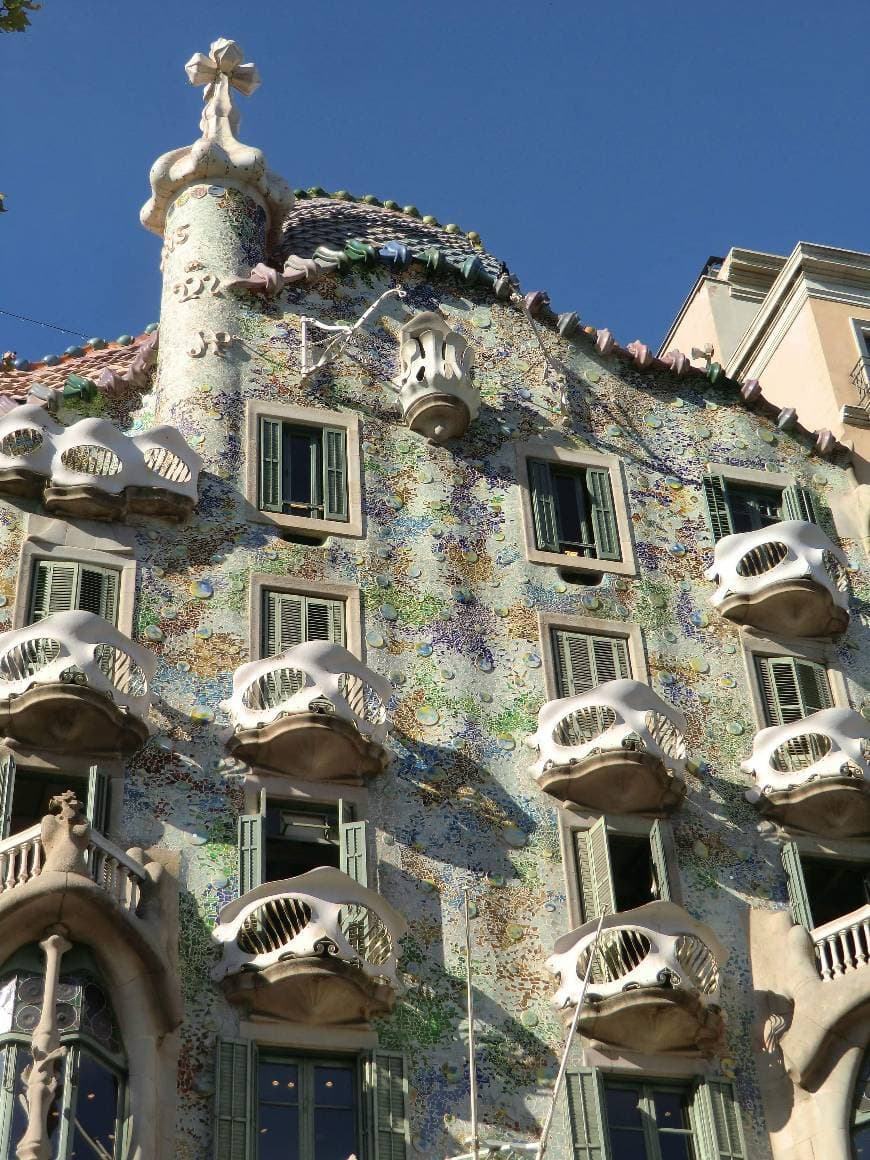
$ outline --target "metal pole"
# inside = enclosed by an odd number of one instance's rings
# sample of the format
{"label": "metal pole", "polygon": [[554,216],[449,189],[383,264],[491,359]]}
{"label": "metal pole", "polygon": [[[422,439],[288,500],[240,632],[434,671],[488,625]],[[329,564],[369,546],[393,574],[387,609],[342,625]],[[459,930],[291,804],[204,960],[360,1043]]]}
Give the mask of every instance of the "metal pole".
{"label": "metal pole", "polygon": [[554,1117],[557,1100],[567,1068],[569,1053],[576,1032],[585,998],[595,954],[605,915],[601,914],[591,947],[580,995],[574,1013],[554,1086],[551,1102],[543,1127],[536,1160],[544,1160],[548,1140]]}
{"label": "metal pole", "polygon": [[466,887],[464,894],[466,969],[467,995],[467,1009],[469,1029],[469,1066],[470,1088],[470,1105],[472,1144],[471,1154],[474,1160],[479,1160],[479,1146],[477,1112],[477,1082],[475,1056],[474,1017],[473,992],[472,984],[469,892]]}

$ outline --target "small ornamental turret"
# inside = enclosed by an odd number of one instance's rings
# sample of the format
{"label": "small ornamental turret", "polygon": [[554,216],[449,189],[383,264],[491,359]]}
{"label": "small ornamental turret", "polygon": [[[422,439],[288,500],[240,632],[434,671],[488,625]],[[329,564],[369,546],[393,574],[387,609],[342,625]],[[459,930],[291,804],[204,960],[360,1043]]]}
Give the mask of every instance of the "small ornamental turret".
{"label": "small ornamental turret", "polygon": [[480,394],[472,384],[471,373],[474,352],[462,335],[452,329],[440,314],[428,311],[419,313],[401,327],[400,334],[401,373],[397,385],[404,419],[410,429],[425,436],[432,443],[440,444],[463,435],[479,412]]}

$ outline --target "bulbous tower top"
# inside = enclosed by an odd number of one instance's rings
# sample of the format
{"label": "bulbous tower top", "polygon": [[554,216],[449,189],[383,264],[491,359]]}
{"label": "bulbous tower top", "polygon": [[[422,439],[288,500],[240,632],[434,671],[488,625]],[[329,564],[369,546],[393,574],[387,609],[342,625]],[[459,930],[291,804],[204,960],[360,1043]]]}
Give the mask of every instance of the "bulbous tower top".
{"label": "bulbous tower top", "polygon": [[185,70],[192,85],[205,86],[203,112],[200,124],[202,136],[191,145],[170,151],[158,158],[149,172],[152,195],[140,211],[140,219],[145,227],[162,236],[168,207],[177,192],[193,181],[216,180],[238,185],[262,199],[268,213],[270,242],[280,237],[283,219],[293,204],[293,193],[285,181],[269,170],[262,150],[241,143],[236,138],[241,116],[233,101],[233,88],[248,96],[260,85],[260,78],[255,65],[243,61],[243,52],[236,42],[222,38],[212,43],[208,55],[197,53],[186,63]]}

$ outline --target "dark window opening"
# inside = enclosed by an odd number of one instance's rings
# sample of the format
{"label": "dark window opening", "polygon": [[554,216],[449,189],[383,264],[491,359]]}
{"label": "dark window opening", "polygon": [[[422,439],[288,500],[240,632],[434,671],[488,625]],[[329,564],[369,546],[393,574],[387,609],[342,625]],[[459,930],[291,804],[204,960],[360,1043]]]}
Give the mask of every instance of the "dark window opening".
{"label": "dark window opening", "polygon": [[289,1060],[276,1057],[260,1059],[258,1071],[258,1105],[257,1160],[342,1160],[359,1154],[357,1072],[355,1063],[312,1060]]}
{"label": "dark window opening", "polygon": [[650,838],[645,836],[615,834],[607,834],[617,911],[630,910],[661,898],[651,853]]}
{"label": "dark window opening", "polygon": [[813,926],[820,926],[860,909],[870,902],[870,862],[852,862],[829,858],[807,856],[802,853],[800,861],[811,912]]}
{"label": "dark window opening", "polygon": [[15,774],[9,832],[14,835],[36,824],[49,812],[50,799],[68,790],[73,790],[84,807],[87,803],[88,793],[88,777],[28,770],[18,767]]}
{"label": "dark window opening", "polygon": [[337,806],[306,807],[285,801],[268,801],[265,815],[266,881],[280,881],[322,866],[340,867],[340,850]]}
{"label": "dark window opening", "polygon": [[555,499],[559,545],[559,551],[576,551],[583,555],[595,555],[595,540],[590,525],[588,512],[589,506],[582,472],[568,472],[560,470],[551,472]]}
{"label": "dark window opening", "polygon": [[784,518],[782,507],[782,489],[740,485],[729,481],[727,491],[734,533],[740,533],[752,531],[778,523]]}
{"label": "dark window opening", "polygon": [[621,1160],[696,1160],[697,1156],[690,1114],[691,1096],[686,1089],[662,1088],[646,1084],[633,1087],[607,1084],[605,1090],[607,1123],[614,1154]]}

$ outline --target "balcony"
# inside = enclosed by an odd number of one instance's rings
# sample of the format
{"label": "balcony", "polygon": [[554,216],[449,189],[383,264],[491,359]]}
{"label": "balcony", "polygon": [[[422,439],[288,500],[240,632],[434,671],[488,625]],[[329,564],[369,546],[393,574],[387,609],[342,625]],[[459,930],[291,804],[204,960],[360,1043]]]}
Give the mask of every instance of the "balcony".
{"label": "balcony", "polygon": [[57,613],[29,626],[0,635],[0,731],[17,742],[38,751],[105,758],[129,755],[141,746],[148,736],[147,718],[150,702],[149,684],[155,665],[153,656],[100,617],[87,611]]}
{"label": "balcony", "polygon": [[296,1022],[320,1025],[361,1025],[392,1010],[398,988],[397,971],[398,943],[408,927],[400,915],[375,892],[362,886],[336,868],[320,867],[288,880],[265,883],[224,907],[212,935],[222,946],[223,956],[213,973],[230,1002],[244,1006],[250,1012]]}
{"label": "balcony", "polygon": [[790,637],[828,637],[842,633],[848,626],[848,589],[845,556],[816,524],[790,520],[754,531],[724,537],[716,543],[714,563],[704,576],[719,585],[710,601],[723,615],[737,623],[750,625],[765,632]]}
{"label": "balcony", "polygon": [[138,436],[126,436],[107,419],[87,418],[64,428],[39,405],[18,406],[0,418],[0,494],[11,496],[41,496],[47,512],[64,517],[117,520],[132,512],[180,520],[186,519],[196,503],[198,476],[202,462],[175,428],[163,425]]}
{"label": "balcony", "polygon": [[232,697],[225,704],[236,729],[226,746],[233,757],[259,769],[312,781],[357,784],[384,769],[388,756],[383,744],[390,726],[386,708],[392,687],[340,645],[319,640],[297,645],[278,656],[242,665],[234,674]]}
{"label": "balcony", "polygon": [[480,392],[472,385],[471,372],[474,351],[462,335],[452,330],[444,318],[436,312],[425,311],[418,314],[403,325],[399,333],[401,372],[395,387],[398,391],[404,420],[410,429],[425,436],[431,443],[440,444],[463,435],[477,415],[480,407]]}
{"label": "balcony", "polygon": [[795,722],[762,730],[755,736],[752,756],[741,765],[744,772],[754,775],[756,783],[745,795],[763,815],[794,828],[827,837],[856,837],[870,835],[870,727],[863,716],[849,709],[836,708],[822,710]]}
{"label": "balcony", "polygon": [[709,928],[691,918],[685,910],[670,902],[656,901],[627,912],[606,916],[594,955],[592,949],[598,924],[596,919],[558,939],[547,967],[561,983],[552,1003],[570,1018],[579,998],[591,953],[593,957],[589,986],[578,1026],[581,1033],[601,1044],[642,1053],[710,1054],[721,1036],[723,1023],[718,1001],[720,968],[728,954]]}
{"label": "balcony", "polygon": [[685,770],[685,720],[680,711],[662,701],[647,685],[629,679],[605,682],[589,692],[548,702],[540,709],[537,732],[528,742],[539,752],[539,760],[530,767],[540,787],[563,804],[608,813],[661,813],[673,809],[686,793],[682,776]]}
{"label": "balcony", "polygon": [[[822,981],[829,981],[866,968],[870,959],[870,903],[860,909],[813,929],[811,935],[815,949],[818,971]],[[864,984],[870,983],[870,974]]]}

